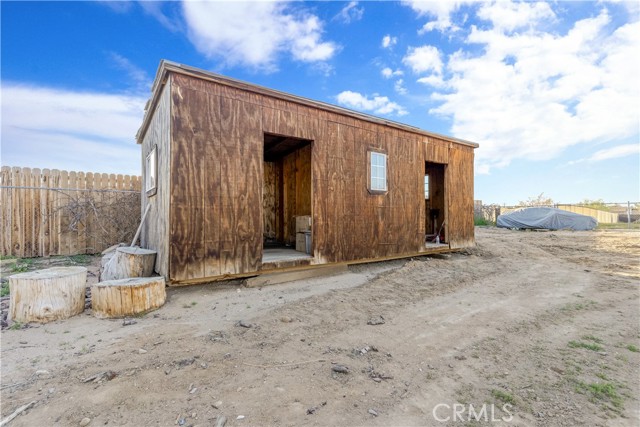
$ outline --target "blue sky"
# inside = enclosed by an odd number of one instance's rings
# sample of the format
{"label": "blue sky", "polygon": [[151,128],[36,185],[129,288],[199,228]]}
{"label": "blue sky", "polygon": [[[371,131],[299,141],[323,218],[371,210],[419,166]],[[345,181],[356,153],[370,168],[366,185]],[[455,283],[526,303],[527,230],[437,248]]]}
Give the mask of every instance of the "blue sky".
{"label": "blue sky", "polygon": [[132,174],[140,174],[140,151],[134,140],[159,60],[168,59],[291,93],[411,124],[424,129],[477,142],[475,197],[489,203],[512,204],[543,193],[558,202],[572,203],[588,198],[616,202],[640,200],[640,12],[639,2],[513,2],[509,1],[385,2],[20,2],[1,2],[2,165]]}

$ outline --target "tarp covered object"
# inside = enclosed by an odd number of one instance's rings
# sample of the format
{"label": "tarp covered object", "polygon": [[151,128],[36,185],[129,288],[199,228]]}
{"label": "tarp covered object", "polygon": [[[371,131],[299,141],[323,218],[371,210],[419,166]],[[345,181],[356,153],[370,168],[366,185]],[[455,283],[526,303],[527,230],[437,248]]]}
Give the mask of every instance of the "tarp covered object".
{"label": "tarp covered object", "polygon": [[597,225],[597,221],[592,217],[578,214],[554,208],[540,207],[534,207],[530,208],[525,208],[505,214],[499,215],[496,222],[498,227],[524,229],[541,229],[558,230],[562,229],[581,230],[593,230]]}

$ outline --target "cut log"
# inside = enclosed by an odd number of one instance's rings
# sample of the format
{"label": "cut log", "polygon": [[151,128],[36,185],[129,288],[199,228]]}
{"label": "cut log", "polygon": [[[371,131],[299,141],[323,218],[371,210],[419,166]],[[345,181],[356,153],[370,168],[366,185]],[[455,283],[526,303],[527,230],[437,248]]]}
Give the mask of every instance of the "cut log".
{"label": "cut log", "polygon": [[37,322],[44,323],[60,319],[65,319],[83,312],[85,303],[85,296],[87,272],[86,267],[55,267],[47,269],[22,273],[14,275],[9,278],[10,294],[10,303],[9,316],[13,321],[28,322]]}
{"label": "cut log", "polygon": [[128,316],[142,313],[156,309],[162,306],[166,300],[165,279],[159,275],[158,277],[140,278],[130,278],[115,280],[104,281],[91,286],[92,306],[94,316],[101,318],[114,318]]}
{"label": "cut log", "polygon": [[148,277],[152,276],[154,269],[156,255],[156,251],[135,247],[118,247],[115,251],[104,255],[101,265],[100,281],[117,280],[127,278],[144,277]]}

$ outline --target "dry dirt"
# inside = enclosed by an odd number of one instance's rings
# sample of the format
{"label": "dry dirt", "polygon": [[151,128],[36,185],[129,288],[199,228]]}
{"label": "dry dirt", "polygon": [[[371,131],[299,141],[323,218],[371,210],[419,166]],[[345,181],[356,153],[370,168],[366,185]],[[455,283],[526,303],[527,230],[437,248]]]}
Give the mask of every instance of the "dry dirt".
{"label": "dry dirt", "polygon": [[[36,405],[10,422],[11,426],[77,426],[90,419],[90,426],[213,425],[223,415],[227,426],[272,425],[330,425],[349,426],[402,425],[639,426],[640,344],[639,322],[640,232],[620,230],[587,232],[522,232],[478,227],[477,247],[456,254],[350,267],[347,274],[253,289],[242,287],[242,282],[169,289],[167,305],[135,320],[135,324],[124,326],[122,320],[97,320],[89,312],[66,321],[2,331],[2,418],[33,400]],[[113,373],[89,382],[83,381],[106,370]],[[347,373],[332,372],[337,363],[347,368]],[[385,323],[369,325],[381,315]],[[253,327],[238,326],[240,319]]]}

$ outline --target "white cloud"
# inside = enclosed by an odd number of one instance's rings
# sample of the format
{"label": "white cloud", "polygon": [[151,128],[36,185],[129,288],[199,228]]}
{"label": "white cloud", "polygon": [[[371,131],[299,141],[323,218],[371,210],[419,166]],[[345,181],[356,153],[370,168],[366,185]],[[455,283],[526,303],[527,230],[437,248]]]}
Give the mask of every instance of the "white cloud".
{"label": "white cloud", "polygon": [[435,46],[426,45],[417,48],[409,47],[407,55],[402,59],[403,63],[411,68],[414,73],[420,73],[428,71],[432,71],[438,74],[441,73],[443,65],[440,52]]}
{"label": "white cloud", "polygon": [[586,160],[590,162],[595,162],[617,158],[624,157],[631,155],[636,155],[640,154],[640,144],[626,144],[624,145],[620,145],[610,148],[597,151],[591,156]]}
{"label": "white cloud", "polygon": [[394,114],[400,116],[407,114],[407,111],[397,103],[390,101],[388,97],[375,94],[370,98],[357,92],[348,91],[344,91],[337,95],[337,100],[339,104],[349,108],[381,115],[390,115]]}
{"label": "white cloud", "polygon": [[112,51],[109,56],[116,66],[118,68],[126,72],[129,79],[133,82],[135,90],[147,94],[150,90],[152,82],[146,71],[135,65],[130,60],[119,54]]}
{"label": "white cloud", "polygon": [[401,76],[405,73],[398,69],[394,70],[388,67],[386,67],[380,71],[383,77],[388,79],[394,77]]}
{"label": "white cloud", "polygon": [[494,29],[502,29],[508,31],[512,31],[517,28],[532,26],[542,21],[554,21],[556,17],[548,3],[542,2],[529,3],[525,2],[498,1],[483,3],[476,15],[483,20],[490,21],[493,25]]}
{"label": "white cloud", "polygon": [[426,85],[432,86],[436,88],[441,88],[446,87],[446,82],[441,75],[439,75],[431,74],[431,75],[424,77],[419,78],[416,82],[422,83]]}
{"label": "white cloud", "polygon": [[[145,13],[155,18],[162,25],[170,31],[175,32],[183,30],[180,20],[176,18],[172,18],[168,16],[163,12],[163,8],[165,4],[171,4],[171,2],[154,1],[150,1],[139,1],[138,4],[143,9]],[[118,3],[118,1],[114,1],[111,3]]]}
{"label": "white cloud", "polygon": [[80,171],[94,171],[112,173],[140,174],[140,151],[135,142],[135,135],[141,123],[146,98],[124,95],[89,92],[79,92],[2,82],[2,163],[6,165],[64,169]]}
{"label": "white cloud", "polygon": [[448,30],[453,31],[457,31],[461,29],[451,21],[451,15],[464,5],[477,2],[473,0],[447,0],[435,1],[403,0],[402,3],[410,7],[421,16],[435,17],[435,20],[427,22],[418,33],[423,33],[435,30],[442,31]]}
{"label": "white cloud", "polygon": [[541,18],[540,26],[525,24],[523,17],[550,17],[545,9],[535,10],[536,4],[524,3],[516,7],[498,6],[516,15],[506,19],[501,13],[489,14],[490,4],[479,10],[491,17],[494,26],[484,30],[472,27],[466,42],[481,47],[480,53],[461,50],[449,56],[441,74],[436,73],[437,66],[418,66],[416,71],[434,72],[418,80],[436,90],[431,98],[440,104],[429,112],[452,119],[451,132],[458,137],[479,142],[481,147],[476,153],[478,172],[508,165],[513,159],[522,158],[542,160],[556,157],[568,147],[582,143],[605,142],[637,135],[639,127],[640,65],[636,59],[640,48],[640,22],[633,22],[615,28],[605,9],[597,16],[577,21],[568,31],[544,30],[550,22]]}
{"label": "white cloud", "polygon": [[640,144],[622,144],[610,148],[602,149],[597,151],[589,157],[570,161],[566,164],[569,166],[586,162],[591,163],[634,155],[640,154]]}
{"label": "white cloud", "polygon": [[331,58],[339,47],[335,43],[322,40],[322,23],[318,17],[300,9],[288,11],[288,4],[280,2],[194,2],[188,1],[183,3],[184,16],[187,24],[190,38],[198,50],[209,58],[221,60],[230,65],[244,65],[271,71],[275,70],[279,54],[288,53],[295,60],[305,62],[325,61]]}
{"label": "white cloud", "polygon": [[332,19],[340,21],[346,24],[356,21],[361,20],[363,16],[364,12],[364,7],[357,7],[359,2],[355,1],[351,1]]}
{"label": "white cloud", "polygon": [[404,86],[404,81],[403,79],[399,79],[395,82],[394,87],[394,89],[398,94],[403,95],[407,94],[408,92],[406,88]]}
{"label": "white cloud", "polygon": [[382,40],[381,45],[383,48],[390,48],[395,45],[396,45],[398,40],[396,36],[391,36],[387,34],[387,35],[384,36]]}
{"label": "white cloud", "polygon": [[127,1],[100,0],[97,0],[97,3],[107,7],[113,11],[117,13],[122,13],[120,14],[128,13],[131,9],[133,5],[133,2]]}

